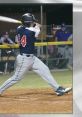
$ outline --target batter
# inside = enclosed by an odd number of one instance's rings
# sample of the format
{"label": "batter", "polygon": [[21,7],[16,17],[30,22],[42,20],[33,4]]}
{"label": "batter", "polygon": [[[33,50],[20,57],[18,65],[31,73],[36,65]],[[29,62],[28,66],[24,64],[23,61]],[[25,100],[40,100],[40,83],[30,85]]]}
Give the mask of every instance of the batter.
{"label": "batter", "polygon": [[34,45],[38,36],[40,32],[40,25],[36,23],[35,24],[36,20],[33,14],[27,13],[22,16],[22,25],[17,28],[17,36],[18,34],[20,38],[19,39],[19,45],[20,53],[17,57],[17,63],[16,63],[17,65],[14,75],[5,82],[4,83],[0,88],[0,94],[1,94],[7,89],[22,79],[25,72],[26,72],[30,69],[31,69],[39,75],[46,81],[49,83],[54,90],[57,95],[60,96],[71,91],[73,89],[69,87],[70,88],[64,88],[59,85],[54,79],[50,72],[49,68],[39,59],[34,55],[35,51],[35,47]]}

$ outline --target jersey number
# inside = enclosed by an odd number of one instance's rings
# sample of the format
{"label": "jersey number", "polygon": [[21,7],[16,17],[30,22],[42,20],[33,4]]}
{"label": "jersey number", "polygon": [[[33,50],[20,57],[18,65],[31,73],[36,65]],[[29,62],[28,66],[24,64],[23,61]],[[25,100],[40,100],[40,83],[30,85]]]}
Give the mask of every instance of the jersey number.
{"label": "jersey number", "polygon": [[26,35],[23,35],[21,39],[21,43],[22,47],[25,47],[27,42],[26,39]]}

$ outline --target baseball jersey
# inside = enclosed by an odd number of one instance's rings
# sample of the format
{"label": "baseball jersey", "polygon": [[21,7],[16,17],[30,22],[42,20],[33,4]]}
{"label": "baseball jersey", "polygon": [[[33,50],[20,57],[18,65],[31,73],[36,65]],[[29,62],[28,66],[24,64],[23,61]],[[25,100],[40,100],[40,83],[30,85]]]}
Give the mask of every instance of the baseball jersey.
{"label": "baseball jersey", "polygon": [[29,27],[19,26],[17,29],[17,34],[21,37],[19,39],[20,47],[19,45],[20,53],[29,54],[34,54],[35,52],[35,45],[34,45],[36,41],[36,37],[38,37],[38,36],[40,32],[40,31],[39,27],[35,26],[36,27],[31,27],[27,28]]}
{"label": "baseball jersey", "polygon": [[67,41],[71,34],[71,33],[67,31],[62,31],[61,29],[57,31],[55,37],[57,37],[57,41]]}

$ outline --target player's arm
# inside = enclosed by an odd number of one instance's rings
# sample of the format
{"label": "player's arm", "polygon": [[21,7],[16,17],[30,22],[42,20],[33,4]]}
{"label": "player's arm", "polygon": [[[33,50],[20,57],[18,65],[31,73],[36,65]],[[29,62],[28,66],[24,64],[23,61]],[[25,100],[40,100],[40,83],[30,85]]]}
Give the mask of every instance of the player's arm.
{"label": "player's arm", "polygon": [[17,46],[20,46],[20,36],[21,35],[17,34],[15,39],[15,43],[19,45]]}
{"label": "player's arm", "polygon": [[6,43],[4,38],[2,37],[1,36],[0,43],[4,45],[8,45],[8,43]]}
{"label": "player's arm", "polygon": [[9,37],[8,40],[9,44],[14,44],[14,43]]}
{"label": "player's arm", "polygon": [[34,30],[36,39],[37,38],[38,38],[39,35],[41,30],[41,25],[37,23],[35,23]]}
{"label": "player's arm", "polygon": [[10,47],[12,47],[13,44],[14,46],[14,42],[10,39],[9,38],[7,39],[9,43],[6,43],[4,38],[2,36],[1,39],[0,43],[4,45],[6,45]]}
{"label": "player's arm", "polygon": [[8,42],[8,44],[6,43],[9,47],[11,47],[15,45],[15,44],[9,37],[8,39],[9,44]]}
{"label": "player's arm", "polygon": [[15,41],[20,47],[20,40],[21,40],[19,32],[21,26],[20,26],[18,28],[17,26],[16,34]]}

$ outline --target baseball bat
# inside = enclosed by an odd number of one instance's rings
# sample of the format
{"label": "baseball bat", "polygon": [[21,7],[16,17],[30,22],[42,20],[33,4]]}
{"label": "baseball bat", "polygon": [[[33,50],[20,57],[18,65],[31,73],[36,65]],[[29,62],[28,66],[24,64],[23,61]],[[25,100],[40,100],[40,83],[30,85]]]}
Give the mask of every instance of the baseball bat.
{"label": "baseball bat", "polygon": [[20,23],[21,25],[21,21],[11,18],[3,16],[0,16],[0,21],[13,23]]}
{"label": "baseball bat", "polygon": [[[0,21],[6,22],[15,23],[21,24],[22,22],[19,20],[18,20],[11,18],[3,16],[0,16]],[[41,26],[41,24],[37,23],[35,24],[38,25],[40,28]]]}

